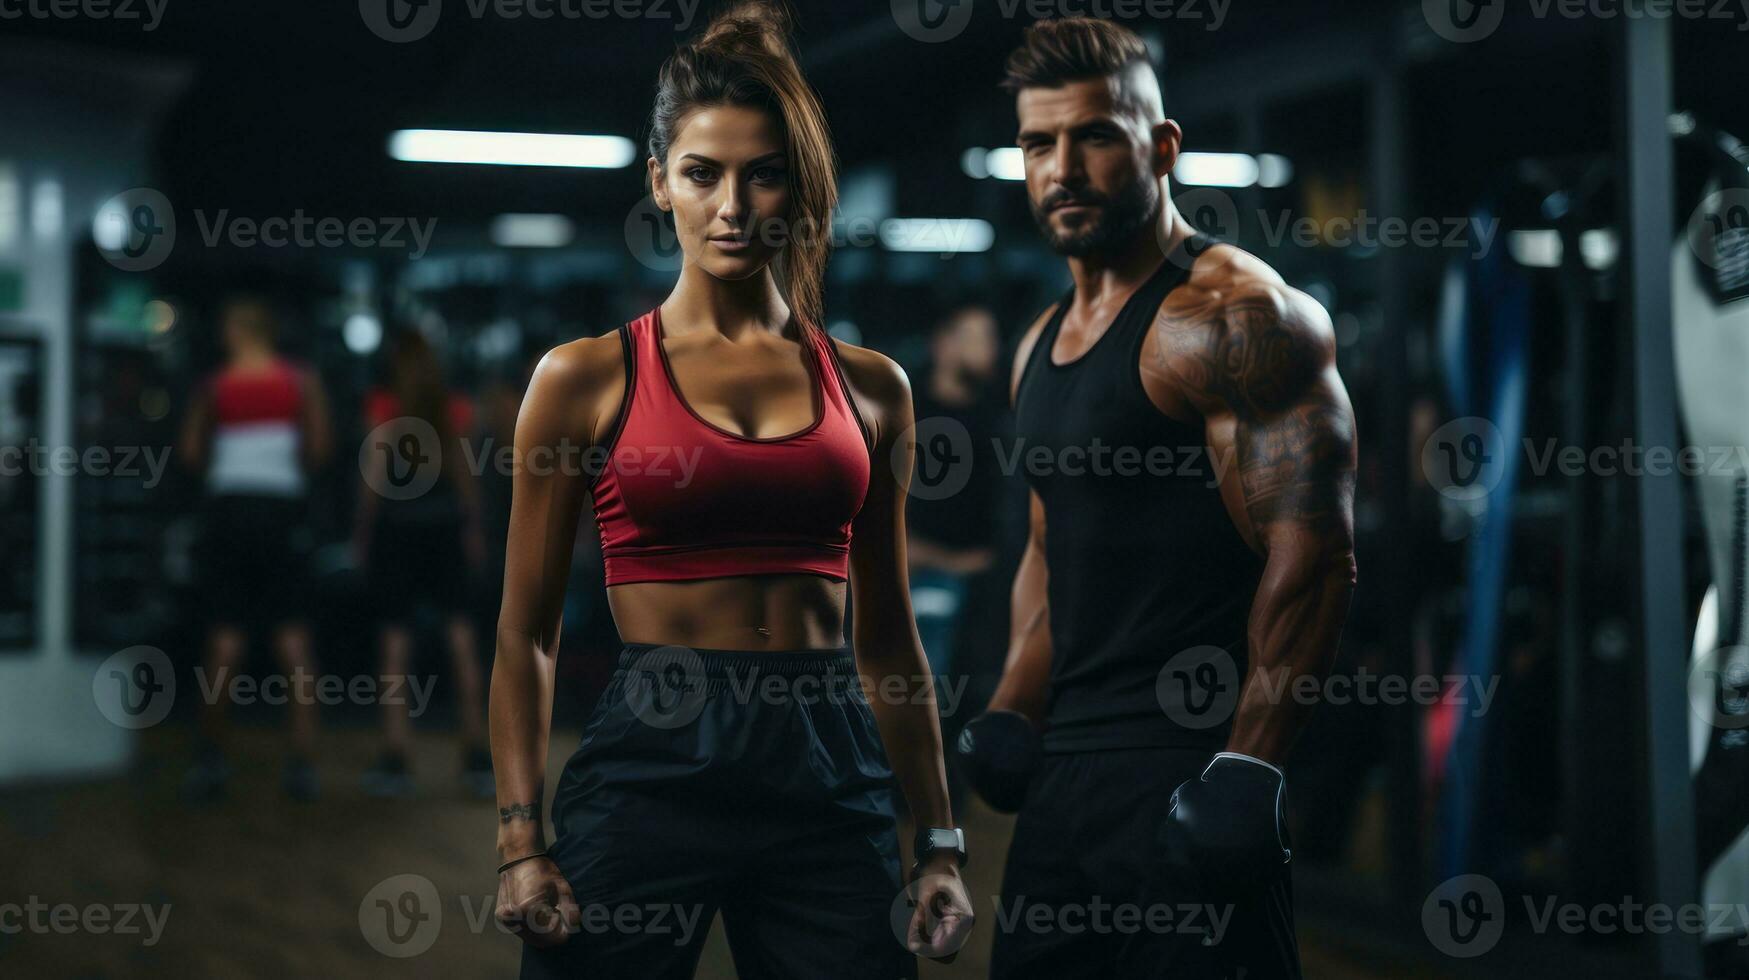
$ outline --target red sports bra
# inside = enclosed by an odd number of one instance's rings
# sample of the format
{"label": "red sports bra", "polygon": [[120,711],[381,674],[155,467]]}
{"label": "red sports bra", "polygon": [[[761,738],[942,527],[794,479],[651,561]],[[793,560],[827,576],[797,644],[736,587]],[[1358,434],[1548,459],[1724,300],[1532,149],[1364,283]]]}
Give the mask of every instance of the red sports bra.
{"label": "red sports bra", "polygon": [[659,308],[620,328],[627,368],[626,394],[608,442],[606,460],[592,488],[607,585],[772,574],[812,574],[846,580],[852,522],[864,503],[871,471],[871,445],[850,395],[831,340],[815,328],[802,330],[804,362],[814,382],[818,416],[811,426],[790,435],[772,438],[747,437],[721,429],[700,417],[681,397],[664,348]]}

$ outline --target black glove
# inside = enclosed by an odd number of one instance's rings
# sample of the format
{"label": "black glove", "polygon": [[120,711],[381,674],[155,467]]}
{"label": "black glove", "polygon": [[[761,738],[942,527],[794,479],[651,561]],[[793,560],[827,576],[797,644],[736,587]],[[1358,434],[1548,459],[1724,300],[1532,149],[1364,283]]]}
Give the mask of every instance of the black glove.
{"label": "black glove", "polygon": [[1004,813],[1016,813],[1023,804],[1029,782],[1038,765],[1041,753],[1039,735],[1027,718],[1017,712],[998,710],[984,713],[971,721],[963,728],[957,742],[956,749],[973,788],[993,809]]}
{"label": "black glove", "polygon": [[1176,789],[1158,837],[1167,880],[1202,896],[1244,896],[1268,886],[1282,874],[1291,857],[1285,818],[1285,777],[1276,767],[1251,757],[1225,752],[1216,755],[1199,778],[1186,781]]}

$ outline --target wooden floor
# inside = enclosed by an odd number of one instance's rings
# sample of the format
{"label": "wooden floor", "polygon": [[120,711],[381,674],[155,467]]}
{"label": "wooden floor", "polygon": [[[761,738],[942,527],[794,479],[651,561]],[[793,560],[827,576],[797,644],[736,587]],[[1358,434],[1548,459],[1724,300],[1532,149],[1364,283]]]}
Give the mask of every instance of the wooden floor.
{"label": "wooden floor", "polygon": [[[415,801],[376,801],[358,791],[359,776],[375,756],[374,739],[365,731],[328,732],[323,737],[323,799],[315,804],[291,804],[279,793],[276,736],[264,730],[239,733],[235,753],[239,771],[226,803],[190,808],[177,794],[186,754],[186,733],[164,727],[145,733],[136,765],[125,778],[58,786],[10,788],[0,796],[0,906],[36,900],[49,906],[100,907],[118,922],[130,906],[152,906],[163,922],[158,943],[147,947],[143,913],[132,914],[139,934],[56,933],[51,929],[0,935],[0,977],[129,978],[289,978],[510,977],[516,974],[520,943],[491,926],[495,816],[491,803],[465,799],[457,785],[457,748],[435,735],[422,740],[413,762],[421,788]],[[991,910],[1012,821],[980,807],[963,816],[977,859],[967,871],[979,910]],[[1400,969],[1357,965],[1364,957],[1339,952],[1312,935],[1305,938],[1307,976],[1343,980],[1406,976]],[[981,927],[953,966],[923,965],[923,978],[985,977],[992,929]],[[699,977],[734,977],[720,927],[713,930]],[[550,785],[576,737],[562,732],[554,737]],[[399,918],[400,931],[392,934],[382,902],[425,919]]]}

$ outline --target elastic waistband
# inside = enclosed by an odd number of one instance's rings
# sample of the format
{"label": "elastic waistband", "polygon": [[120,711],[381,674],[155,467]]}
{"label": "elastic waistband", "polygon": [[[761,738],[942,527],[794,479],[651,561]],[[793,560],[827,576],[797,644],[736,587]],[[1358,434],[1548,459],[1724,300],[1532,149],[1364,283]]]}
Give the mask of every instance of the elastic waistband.
{"label": "elastic waistband", "polygon": [[856,678],[855,662],[850,645],[832,649],[807,649],[780,651],[748,651],[637,643],[626,643],[619,657],[616,674],[637,673],[659,675],[669,680],[683,678],[690,682],[703,682],[712,688],[734,682],[744,682],[764,677],[793,679],[807,677],[848,681]]}

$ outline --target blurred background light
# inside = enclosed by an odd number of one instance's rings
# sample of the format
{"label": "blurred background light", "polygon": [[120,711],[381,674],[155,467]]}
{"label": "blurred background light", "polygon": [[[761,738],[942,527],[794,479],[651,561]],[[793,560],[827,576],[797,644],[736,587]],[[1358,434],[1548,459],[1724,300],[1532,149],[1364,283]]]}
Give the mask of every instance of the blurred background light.
{"label": "blurred background light", "polygon": [[517,248],[556,248],[571,244],[575,234],[574,224],[568,217],[556,214],[503,214],[494,219],[490,227],[490,238],[495,246]]}
{"label": "blurred background light", "polygon": [[994,227],[984,219],[954,218],[891,218],[881,223],[879,230],[880,243],[889,251],[904,252],[952,253],[984,252],[990,249],[994,241]]}
{"label": "blurred background light", "polygon": [[379,348],[382,337],[382,326],[380,321],[375,315],[365,312],[359,312],[348,316],[343,327],[343,340],[348,350],[361,356],[371,354]]}
{"label": "blurred background light", "polygon": [[423,162],[587,168],[622,168],[632,164],[637,151],[631,140],[619,136],[412,129],[396,131],[389,139],[389,153],[395,159],[410,162]]}
{"label": "blurred background light", "polygon": [[1223,153],[1186,152],[1181,155],[1173,172],[1175,178],[1181,183],[1189,185],[1237,188],[1251,187],[1258,183],[1261,169],[1258,159],[1245,154]]}

